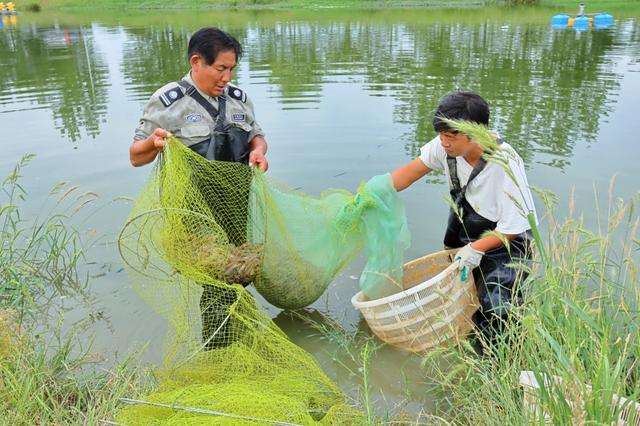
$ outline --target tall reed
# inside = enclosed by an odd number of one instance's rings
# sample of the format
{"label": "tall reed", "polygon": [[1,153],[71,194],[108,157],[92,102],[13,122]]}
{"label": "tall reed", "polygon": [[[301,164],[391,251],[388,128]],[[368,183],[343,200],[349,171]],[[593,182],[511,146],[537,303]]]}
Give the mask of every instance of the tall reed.
{"label": "tall reed", "polygon": [[29,217],[23,210],[28,195],[21,183],[23,169],[34,157],[29,155],[22,158],[0,185],[0,414],[0,424],[15,425],[48,424],[98,424],[99,420],[114,417],[119,397],[136,395],[144,390],[144,383],[149,383],[147,370],[138,368],[136,353],[107,370],[97,368],[98,358],[90,352],[90,344],[80,344],[74,329],[62,335],[56,302],[64,295],[84,303],[88,299],[87,288],[88,280],[80,275],[78,269],[84,258],[84,251],[88,244],[70,223],[99,197],[93,192],[81,192],[79,186],[62,182],[54,186],[49,197],[35,217]]}
{"label": "tall reed", "polygon": [[[20,181],[24,167],[33,159],[32,154],[22,158],[0,186],[0,306],[15,310],[18,314],[16,321],[22,323],[26,320],[41,320],[52,300],[59,296],[82,295],[86,287],[86,281],[78,273],[78,264],[84,256],[80,234],[66,223],[69,219],[96,197],[93,193],[87,193],[74,197],[79,186],[68,186],[66,182],[58,183],[51,191],[51,209],[42,208],[40,213],[33,218],[27,218],[22,206],[28,196]],[[60,212],[60,205],[71,197],[75,198],[75,205],[70,212]]]}
{"label": "tall reed", "polygon": [[[504,333],[494,345],[485,348],[486,356],[478,357],[468,342],[457,348],[436,350],[427,356],[425,363],[437,366],[434,360],[441,355],[449,360],[448,368],[438,369],[437,380],[444,389],[451,408],[449,415],[456,424],[519,424],[542,423],[545,419],[554,424],[616,424],[623,409],[634,401],[640,400],[640,319],[639,311],[640,291],[638,287],[640,243],[637,234],[639,222],[636,206],[640,200],[640,193],[628,200],[614,198],[612,180],[606,210],[599,209],[600,200],[596,198],[594,207],[598,224],[591,231],[584,219],[575,213],[575,202],[571,199],[568,217],[560,222],[554,195],[539,191],[546,208],[545,220],[548,227],[543,235],[536,222],[532,222],[538,256],[530,277],[522,286],[526,302],[515,308]],[[534,407],[525,406],[519,380],[521,371],[532,371],[539,385],[533,392]],[[453,123],[454,127],[479,141],[487,131],[467,123]],[[615,395],[630,399],[623,406],[613,402]]]}

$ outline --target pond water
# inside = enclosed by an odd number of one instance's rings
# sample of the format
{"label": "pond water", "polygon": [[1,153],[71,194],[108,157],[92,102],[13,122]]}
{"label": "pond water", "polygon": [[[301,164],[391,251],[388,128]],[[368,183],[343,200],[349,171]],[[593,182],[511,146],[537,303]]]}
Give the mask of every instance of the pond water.
{"label": "pond water", "polygon": [[[549,18],[558,11],[538,9],[481,9],[473,10],[177,12],[148,12],[123,16],[57,16],[23,15],[3,20],[0,30],[0,141],[4,155],[0,157],[0,175],[5,176],[25,152],[38,155],[25,172],[23,183],[30,195],[29,213],[37,213],[53,184],[65,179],[99,194],[106,205],[89,219],[76,224],[84,232],[103,235],[88,255],[94,305],[91,314],[102,319],[93,323],[94,349],[110,359],[148,343],[145,359],[158,362],[163,324],[131,290],[114,244],[131,205],[107,201],[119,196],[135,197],[151,169],[130,167],[127,150],[145,102],[157,87],[182,77],[188,68],[185,50],[190,33],[202,26],[221,26],[239,39],[245,50],[234,81],[253,99],[258,120],[267,133],[271,176],[314,196],[328,188],[356,189],[360,182],[391,170],[415,157],[420,146],[436,136],[429,122],[440,97],[456,89],[474,90],[486,97],[492,108],[492,124],[519,152],[526,164],[531,185],[556,192],[563,207],[574,189],[577,206],[588,222],[595,222],[594,190],[605,199],[609,180],[616,175],[615,195],[634,196],[638,190],[640,70],[640,25],[634,17],[614,14],[616,25],[606,30],[552,30]],[[403,193],[413,242],[405,257],[409,260],[440,249],[447,212],[447,188],[441,176],[433,176]],[[382,408],[406,399],[417,407],[430,402],[417,369],[420,359],[385,347],[374,359],[372,378]],[[269,313],[293,340],[315,355],[325,370],[347,390],[356,391],[359,382],[336,365],[333,345],[304,324],[267,305]],[[313,318],[330,318],[351,331],[359,326],[359,316],[350,303],[364,259],[357,259],[307,314]],[[67,301],[69,322],[90,315]]]}

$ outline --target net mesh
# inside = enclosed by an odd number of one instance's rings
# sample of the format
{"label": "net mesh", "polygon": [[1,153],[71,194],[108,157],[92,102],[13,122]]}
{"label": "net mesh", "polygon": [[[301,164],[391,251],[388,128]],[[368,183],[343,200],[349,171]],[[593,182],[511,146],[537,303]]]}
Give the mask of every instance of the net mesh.
{"label": "net mesh", "polygon": [[[132,283],[140,295],[160,314],[168,319],[168,332],[164,344],[164,366],[159,372],[159,388],[144,401],[175,407],[135,405],[122,410],[117,420],[126,424],[146,424],[157,422],[164,424],[253,424],[266,422],[301,424],[361,424],[361,414],[345,403],[348,399],[322,371],[310,355],[291,342],[265,313],[245,286],[251,283],[267,301],[280,308],[295,309],[312,304],[366,243],[369,258],[361,279],[361,288],[372,297],[396,291],[401,278],[402,252],[409,242],[404,211],[388,175],[377,177],[362,185],[356,195],[340,190],[330,190],[315,198],[290,189],[269,179],[260,171],[237,163],[208,161],[174,139],[170,139],[141,193],[119,238],[119,247]],[[193,409],[210,411],[197,413]]]}

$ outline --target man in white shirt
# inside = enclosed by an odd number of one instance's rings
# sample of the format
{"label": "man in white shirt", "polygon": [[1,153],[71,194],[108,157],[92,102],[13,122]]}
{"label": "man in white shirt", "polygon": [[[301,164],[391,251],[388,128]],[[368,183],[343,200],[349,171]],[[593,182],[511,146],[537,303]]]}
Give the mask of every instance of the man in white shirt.
{"label": "man in white shirt", "polygon": [[[487,102],[477,94],[469,92],[454,92],[441,101],[434,115],[433,124],[438,136],[422,147],[419,157],[391,173],[396,190],[401,191],[433,170],[444,171],[448,179],[452,199],[458,211],[451,210],[444,239],[445,246],[449,248],[460,248],[457,256],[460,260],[461,277],[465,280],[469,270],[473,270],[481,307],[474,317],[477,328],[490,342],[505,323],[512,304],[520,302],[520,293],[515,285],[524,278],[524,271],[508,266],[517,262],[525,262],[530,259],[531,228],[526,215],[531,211],[535,218],[535,209],[529,188],[522,160],[512,147],[495,136],[500,145],[499,155],[504,159],[503,165],[487,161],[483,147],[468,136],[451,128],[443,118],[467,121],[488,126],[490,112]],[[494,231],[509,241],[509,250],[504,246],[503,239],[496,235],[481,236],[487,231]],[[506,172],[505,167],[511,170],[511,174]]]}

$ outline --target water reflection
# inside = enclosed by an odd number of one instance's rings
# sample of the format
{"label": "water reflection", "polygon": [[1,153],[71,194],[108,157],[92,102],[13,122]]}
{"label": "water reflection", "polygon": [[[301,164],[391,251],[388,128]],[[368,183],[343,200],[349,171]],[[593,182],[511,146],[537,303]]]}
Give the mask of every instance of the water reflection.
{"label": "water reflection", "polygon": [[[122,71],[127,83],[127,90],[134,100],[146,101],[153,92],[166,83],[181,79],[189,68],[187,53],[188,42],[190,37],[195,29],[190,27],[177,27],[170,25],[161,27],[127,28],[127,41],[123,47],[123,62]],[[246,28],[224,27],[229,32],[240,41],[241,45],[246,46]],[[242,65],[240,64],[236,72],[240,71]]]}
{"label": "water reflection", "polygon": [[[539,160],[553,167],[564,169],[569,163],[575,143],[593,143],[598,133],[600,119],[611,110],[621,79],[616,62],[623,39],[637,38],[637,25],[623,25],[616,29],[578,34],[553,30],[549,25],[484,22],[473,25],[466,23],[416,24],[345,21],[313,22],[292,21],[250,26],[238,35],[245,46],[252,84],[265,83],[275,88],[271,95],[279,100],[283,109],[317,108],[327,84],[359,84],[373,96],[387,96],[394,105],[394,120],[410,129],[402,136],[407,154],[413,156],[419,147],[434,136],[429,120],[439,100],[446,93],[456,89],[478,90],[493,106],[493,123],[519,151],[528,164],[536,153],[543,154]],[[188,32],[165,27],[131,31],[123,68],[135,98],[144,98],[160,84],[179,78],[185,70],[184,49],[188,39]],[[361,106],[353,105],[356,112]]]}
{"label": "water reflection", "polygon": [[397,100],[394,121],[409,125],[411,130],[404,135],[407,153],[413,155],[421,145],[433,137],[430,119],[440,97],[447,92],[460,88],[478,91],[492,103],[495,123],[528,162],[535,152],[554,154],[555,167],[564,167],[577,141],[593,142],[597,134],[600,117],[608,112],[620,78],[615,72],[615,59],[610,56],[617,34],[605,31],[581,35],[583,40],[576,40],[575,34],[554,31],[547,26],[535,25],[503,25],[495,23],[482,23],[474,26],[458,24],[410,25],[379,25],[290,23],[286,28],[260,29],[259,48],[250,45],[252,61],[257,57],[262,69],[269,68],[268,82],[278,85],[288,102],[294,102],[305,95],[320,91],[322,82],[346,74],[352,79],[364,82],[365,88],[373,95],[389,96]]}
{"label": "water reflection", "polygon": [[184,28],[175,28],[171,26],[159,28],[136,28],[128,30],[128,40],[125,44],[124,49],[122,72],[128,84],[128,90],[134,99],[141,100],[147,100],[151,93],[167,82],[178,80],[183,77],[188,67],[187,54],[186,54],[188,42],[191,33]]}
{"label": "water reflection", "polygon": [[79,140],[83,132],[92,137],[96,137],[100,131],[100,124],[105,118],[108,93],[108,71],[103,59],[95,47],[91,28],[78,27],[74,28],[42,28],[21,26],[0,32],[0,68],[2,77],[0,81],[0,113],[42,108],[51,109],[55,125],[65,137],[72,141]]}
{"label": "water reflection", "polygon": [[[562,170],[570,164],[575,145],[595,142],[602,118],[610,112],[618,94],[622,72],[618,63],[620,57],[630,57],[632,63],[638,64],[640,46],[637,22],[630,20],[620,21],[613,29],[580,33],[554,30],[549,24],[480,20],[476,24],[464,18],[461,22],[406,19],[384,21],[331,15],[330,19],[251,20],[228,29],[245,45],[249,84],[268,84],[270,96],[276,98],[283,109],[316,109],[331,85],[340,85],[346,102],[350,102],[349,91],[360,88],[370,95],[386,97],[393,106],[394,121],[403,126],[402,140],[406,154],[413,157],[421,145],[433,137],[430,119],[439,99],[446,93],[456,89],[476,90],[488,99],[493,109],[493,123],[519,151],[527,164],[537,161]],[[108,93],[108,71],[103,56],[96,50],[92,28],[39,28],[34,25],[4,28],[0,35],[0,48],[5,53],[0,59],[1,78],[0,112],[39,108],[51,109],[56,126],[71,141],[79,140],[83,132],[95,138],[104,119]],[[143,101],[160,85],[180,78],[188,67],[185,52],[189,36],[194,29],[188,25],[166,23],[154,26],[126,27],[121,68],[128,94],[136,101]],[[366,106],[353,103],[354,113]]]}
{"label": "water reflection", "polygon": [[6,16],[8,15],[3,15],[1,16],[0,25],[0,29],[1,29],[5,26],[15,26],[17,23],[17,17],[16,15]]}
{"label": "water reflection", "polygon": [[[333,52],[341,51],[332,41],[337,41],[335,36],[341,33],[339,28],[325,27],[315,23],[306,23],[286,22],[277,24],[272,27],[251,29],[247,47],[253,69],[252,78],[256,82],[269,83],[277,87],[278,93],[274,95],[281,101],[284,109],[315,108],[322,95],[322,86],[331,75],[328,71],[328,65],[332,62],[326,57]],[[349,55],[349,48],[343,54]]]}

